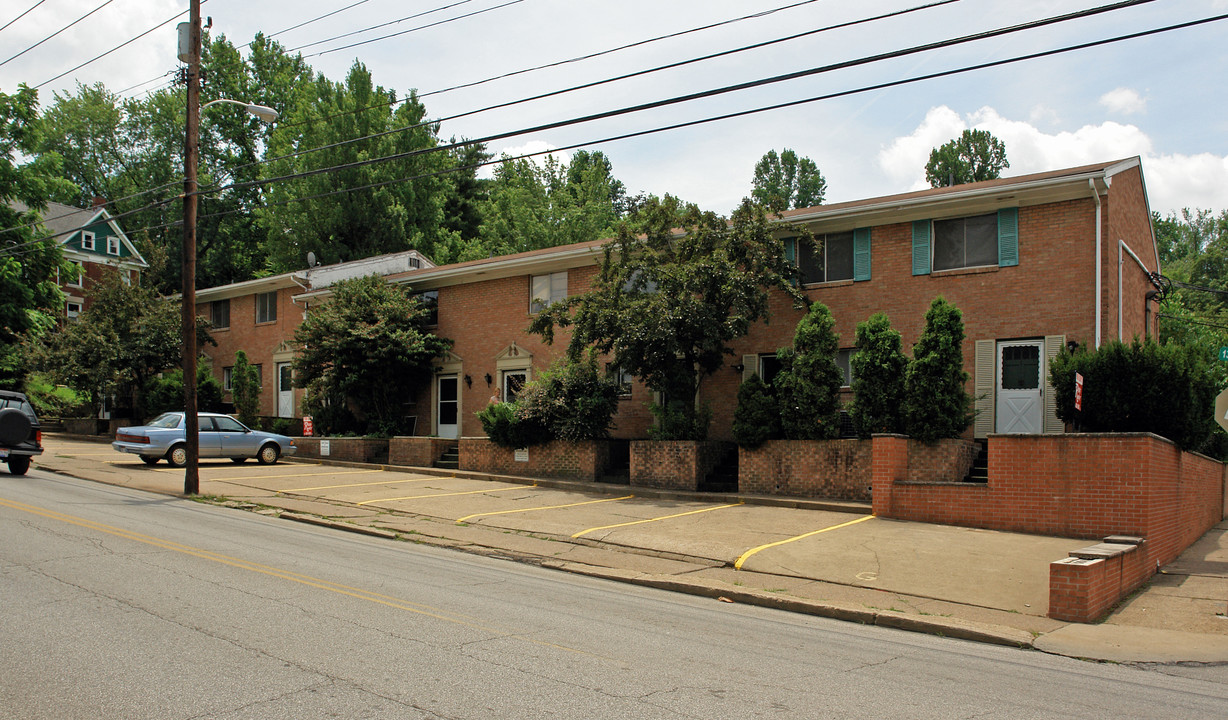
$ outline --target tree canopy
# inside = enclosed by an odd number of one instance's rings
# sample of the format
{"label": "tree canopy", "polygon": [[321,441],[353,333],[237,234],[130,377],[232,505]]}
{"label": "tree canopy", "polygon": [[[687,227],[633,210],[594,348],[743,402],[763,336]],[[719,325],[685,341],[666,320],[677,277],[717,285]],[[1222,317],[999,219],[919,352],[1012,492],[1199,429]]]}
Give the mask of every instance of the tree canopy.
{"label": "tree canopy", "polygon": [[752,196],[755,201],[776,212],[797,208],[816,206],[823,202],[826,189],[826,182],[814,161],[807,157],[799,157],[793,150],[785,148],[778,156],[776,150],[769,150],[756,165],[754,172]]}
{"label": "tree canopy", "polygon": [[1004,143],[985,130],[966,129],[960,136],[932,150],[926,168],[926,178],[932,187],[941,187],[989,180],[999,178],[1002,170],[1010,167]]}
{"label": "tree canopy", "polygon": [[702,439],[707,433],[707,415],[697,401],[703,381],[723,365],[731,341],[746,334],[753,323],[769,318],[769,289],[781,290],[802,303],[802,298],[792,279],[797,275],[762,207],[746,201],[727,219],[667,196],[664,200],[650,199],[633,222],[621,222],[615,241],[607,244],[592,290],[546,308],[535,317],[529,329],[552,342],[556,326],[573,329],[568,351],[575,358],[591,347],[611,359],[613,365],[641,379],[650,388],[664,395],[665,403],[658,408],[665,439]]}

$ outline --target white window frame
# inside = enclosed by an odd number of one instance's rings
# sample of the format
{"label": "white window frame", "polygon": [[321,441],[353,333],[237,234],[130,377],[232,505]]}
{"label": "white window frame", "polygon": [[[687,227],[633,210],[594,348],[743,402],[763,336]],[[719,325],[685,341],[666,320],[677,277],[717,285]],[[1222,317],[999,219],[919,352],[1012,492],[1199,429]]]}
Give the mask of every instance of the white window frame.
{"label": "white window frame", "polygon": [[544,275],[537,275],[531,276],[529,309],[530,313],[535,314],[554,303],[568,298],[567,279],[568,271],[561,271]]}
{"label": "white window frame", "polygon": [[82,235],[81,246],[83,250],[88,250],[92,251],[96,250],[95,235],[92,231],[82,231]]}
{"label": "white window frame", "polygon": [[66,317],[69,319],[76,319],[80,314],[82,310],[82,303],[73,301],[66,301]]}
{"label": "white window frame", "polygon": [[520,387],[522,391],[524,386],[528,382],[530,373],[528,368],[523,369],[505,370],[500,371],[500,386],[499,395],[501,402],[513,402],[516,398],[509,398],[508,387],[508,383],[510,378],[518,376],[522,378]]}
{"label": "white window frame", "polygon": [[114,236],[107,236],[107,254],[116,256],[120,256],[120,241],[118,237]]}

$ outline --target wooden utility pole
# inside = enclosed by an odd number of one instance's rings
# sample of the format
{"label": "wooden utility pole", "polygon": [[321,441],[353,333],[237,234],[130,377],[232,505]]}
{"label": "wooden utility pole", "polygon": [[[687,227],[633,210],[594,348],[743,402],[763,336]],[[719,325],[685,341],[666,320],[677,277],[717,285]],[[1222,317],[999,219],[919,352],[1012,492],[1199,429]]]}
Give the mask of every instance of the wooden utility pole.
{"label": "wooden utility pole", "polygon": [[199,494],[199,421],[197,411],[197,390],[196,379],[197,351],[195,283],[196,263],[197,174],[199,133],[201,31],[200,0],[190,0],[190,35],[186,77],[186,101],[187,108],[184,167],[182,274],[182,310],[184,407],[187,454],[185,470],[184,493],[188,495]]}

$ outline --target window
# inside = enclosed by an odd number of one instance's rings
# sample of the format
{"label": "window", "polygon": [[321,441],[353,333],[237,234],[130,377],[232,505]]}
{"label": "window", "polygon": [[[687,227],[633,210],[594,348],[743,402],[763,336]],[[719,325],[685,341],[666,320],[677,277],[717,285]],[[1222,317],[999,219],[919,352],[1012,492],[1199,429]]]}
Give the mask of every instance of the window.
{"label": "window", "polygon": [[222,417],[213,417],[212,420],[217,431],[222,432],[243,432],[247,429],[243,425],[233,418],[224,416]]}
{"label": "window", "polygon": [[107,254],[119,256],[120,254],[120,241],[118,237],[108,236],[107,239]]}
{"label": "window", "polygon": [[277,291],[262,293],[256,295],[256,313],[255,322],[259,323],[272,322],[277,320]]}
{"label": "window", "polygon": [[997,214],[989,214],[971,217],[934,221],[933,239],[933,269],[937,271],[950,269],[996,265],[998,260]]}
{"label": "window", "polygon": [[527,380],[527,370],[517,370],[515,371],[504,371],[502,381],[502,401],[508,403],[515,402],[520,392],[523,388]]}
{"label": "window", "polygon": [[814,241],[803,239],[798,243],[797,264],[802,275],[802,283],[817,283],[853,279],[853,231],[815,236]]}
{"label": "window", "polygon": [[774,352],[773,354],[763,354],[759,356],[758,367],[758,372],[760,377],[766,385],[771,386],[774,380],[782,369],[782,363]]}
{"label": "window", "polygon": [[71,264],[75,267],[75,271],[67,280],[66,285],[73,287],[82,287],[85,271],[82,263],[78,261],[71,261]]}
{"label": "window", "polygon": [[531,276],[531,289],[530,312],[535,313],[540,311],[550,304],[565,299],[567,295],[567,271],[543,275]]}
{"label": "window", "polygon": [[74,319],[78,317],[82,308],[80,303],[70,301],[66,303],[66,317],[69,319]]}
{"label": "window", "polygon": [[82,234],[81,246],[83,250],[95,250],[95,233],[88,231],[83,231]]}
{"label": "window", "polygon": [[424,319],[425,326],[434,326],[438,325],[438,290],[432,290],[420,293],[416,296],[420,304],[427,309],[427,314]]}
{"label": "window", "polygon": [[222,329],[229,328],[230,324],[230,299],[225,299],[211,302],[211,323],[215,329]]}
{"label": "window", "polygon": [[856,348],[839,349],[834,359],[837,366],[842,372],[843,378],[841,386],[846,388],[851,386],[851,381],[853,377],[851,367],[851,358],[856,352]]}
{"label": "window", "polygon": [[232,391],[233,387],[233,366],[223,368],[222,377],[223,390],[226,392]]}

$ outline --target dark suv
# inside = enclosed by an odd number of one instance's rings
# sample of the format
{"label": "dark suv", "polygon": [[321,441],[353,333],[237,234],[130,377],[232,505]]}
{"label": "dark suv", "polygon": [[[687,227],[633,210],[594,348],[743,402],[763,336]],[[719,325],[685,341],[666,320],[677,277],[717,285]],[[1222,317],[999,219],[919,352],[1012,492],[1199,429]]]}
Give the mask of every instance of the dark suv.
{"label": "dark suv", "polygon": [[7,463],[10,473],[14,475],[23,475],[28,471],[32,456],[43,453],[39,421],[31,404],[23,393],[0,390],[0,459]]}

